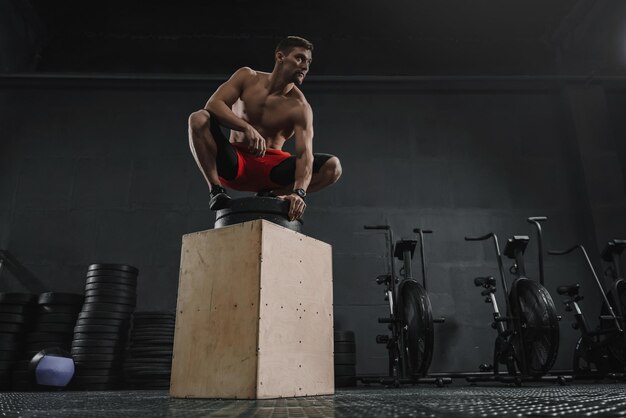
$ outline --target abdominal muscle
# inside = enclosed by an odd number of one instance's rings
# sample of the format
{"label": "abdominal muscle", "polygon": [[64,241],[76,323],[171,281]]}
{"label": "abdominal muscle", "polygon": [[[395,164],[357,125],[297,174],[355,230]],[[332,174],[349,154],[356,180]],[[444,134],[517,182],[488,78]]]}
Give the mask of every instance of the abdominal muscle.
{"label": "abdominal muscle", "polygon": [[[266,141],[266,148],[272,149],[281,150],[287,139],[293,135],[293,131],[286,136],[284,130],[273,131],[268,131],[261,126],[250,121],[244,111],[244,103],[239,99],[232,107],[232,111],[237,116],[253,126],[261,135]],[[230,142],[238,144],[249,144],[243,132],[231,130],[230,138]]]}

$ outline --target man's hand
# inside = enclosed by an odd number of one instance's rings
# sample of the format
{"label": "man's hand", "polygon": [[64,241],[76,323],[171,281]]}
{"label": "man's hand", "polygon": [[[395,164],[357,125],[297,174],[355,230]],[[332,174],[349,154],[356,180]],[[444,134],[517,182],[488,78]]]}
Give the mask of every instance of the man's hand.
{"label": "man's hand", "polygon": [[264,157],[266,150],[266,141],[256,129],[249,124],[244,133],[244,137],[248,140],[249,148],[250,153],[258,157]]}
{"label": "man's hand", "polygon": [[286,200],[290,202],[290,207],[288,216],[290,221],[296,220],[301,218],[306,208],[306,204],[303,199],[299,196],[295,194],[291,194],[289,195],[278,196],[279,200],[280,199]]}

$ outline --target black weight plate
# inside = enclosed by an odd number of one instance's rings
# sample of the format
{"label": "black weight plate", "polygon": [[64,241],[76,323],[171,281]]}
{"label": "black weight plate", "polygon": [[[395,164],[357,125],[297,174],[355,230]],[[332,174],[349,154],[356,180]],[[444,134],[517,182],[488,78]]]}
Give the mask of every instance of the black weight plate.
{"label": "black weight plate", "polygon": [[146,364],[140,365],[132,365],[124,364],[124,371],[129,372],[146,371],[169,372],[171,371],[171,365],[165,364]]}
{"label": "black weight plate", "polygon": [[26,340],[28,343],[35,342],[58,342],[71,341],[73,337],[73,333],[59,333],[37,332],[27,334]]}
{"label": "black weight plate", "polygon": [[25,350],[30,353],[34,353],[36,354],[41,351],[46,349],[55,348],[59,348],[65,351],[70,351],[70,340],[65,342],[36,342],[30,343],[26,345]]}
{"label": "black weight plate", "polygon": [[15,343],[19,340],[19,336],[11,333],[0,333],[0,342],[10,342]]}
{"label": "black weight plate", "polygon": [[342,342],[334,344],[334,352],[337,353],[355,353],[356,349],[356,347],[355,343],[347,342]]}
{"label": "black weight plate", "polygon": [[145,344],[150,345],[157,344],[166,344],[173,345],[174,340],[173,336],[160,336],[142,337],[138,337],[132,336],[129,340],[138,345]]}
{"label": "black weight plate", "polygon": [[114,274],[110,272],[102,271],[96,271],[89,273],[86,279],[86,283],[89,284],[99,283],[124,285],[135,288],[137,287],[137,277],[123,274]]}
{"label": "black weight plate", "polygon": [[50,292],[40,294],[38,300],[38,304],[43,305],[79,305],[83,303],[83,298],[84,298],[82,294],[70,293]]}
{"label": "black weight plate", "polygon": [[88,304],[84,304],[82,311],[83,313],[96,311],[99,312],[109,312],[124,313],[128,315],[134,311],[134,306],[117,304],[103,303],[90,303]]}
{"label": "black weight plate", "polygon": [[121,356],[124,350],[124,346],[102,347],[92,347],[94,346],[86,347],[82,347],[76,346],[78,347],[72,347],[71,350],[72,355],[89,355],[100,354]]}
{"label": "black weight plate", "polygon": [[97,334],[103,333],[106,334],[123,334],[124,336],[128,333],[125,327],[113,326],[98,325],[79,326],[77,325],[74,329],[74,333]]}
{"label": "black weight plate", "polygon": [[104,275],[93,275],[86,278],[86,285],[91,285],[98,284],[119,286],[123,286],[131,288],[132,290],[136,290],[137,286],[137,282],[136,278]]}
{"label": "black weight plate", "polygon": [[0,322],[6,323],[23,324],[25,321],[25,316],[20,314],[4,313],[0,313]]}
{"label": "black weight plate", "polygon": [[24,327],[22,324],[4,323],[0,323],[0,333],[9,333],[18,334],[24,332]]}
{"label": "black weight plate", "polygon": [[171,318],[175,318],[175,313],[170,312],[166,311],[138,311],[133,315],[137,318],[164,318],[168,319]]}
{"label": "black weight plate", "polygon": [[128,286],[123,284],[101,283],[93,283],[85,285],[85,292],[94,291],[98,291],[102,290],[109,291],[126,292],[132,295],[136,295],[136,287],[132,286]]}
{"label": "black weight plate", "polygon": [[77,321],[77,314],[67,313],[41,313],[38,317],[37,322],[42,323],[50,323],[73,324]]}
{"label": "black weight plate", "polygon": [[107,326],[112,326],[120,328],[128,328],[129,324],[129,320],[110,319],[94,318],[92,319],[78,319],[76,322],[76,326],[90,326],[94,325]]}
{"label": "black weight plate", "polygon": [[151,340],[141,341],[133,340],[131,347],[134,348],[144,348],[167,349],[171,349],[173,346],[173,340]]}
{"label": "black weight plate", "polygon": [[103,290],[89,290],[85,292],[85,298],[94,297],[105,297],[114,298],[118,297],[125,298],[136,298],[136,292],[123,291],[117,290],[110,290],[107,289]]}
{"label": "black weight plate", "polygon": [[165,349],[161,350],[152,348],[130,348],[129,350],[133,357],[139,357],[162,356],[172,356],[174,351]]}
{"label": "black weight plate", "polygon": [[355,335],[353,331],[334,331],[334,341],[337,342],[355,342]]}
{"label": "black weight plate", "polygon": [[38,295],[34,294],[22,293],[0,293],[0,304],[7,304],[24,305],[37,303],[36,302],[38,298]]}
{"label": "black weight plate", "polygon": [[9,370],[13,368],[14,362],[9,360],[5,360],[7,361],[0,361],[0,370]]}
{"label": "black weight plate", "polygon": [[334,370],[335,375],[338,376],[355,376],[356,374],[356,366],[352,365],[335,365]]}
{"label": "black weight plate", "polygon": [[70,314],[76,317],[80,311],[83,305],[39,305],[38,309],[39,315],[50,314]]}
{"label": "black weight plate", "polygon": [[12,361],[16,359],[18,354],[17,351],[13,350],[0,350],[0,361]]}
{"label": "black weight plate", "polygon": [[82,368],[84,369],[77,370],[76,376],[81,378],[91,376],[95,377],[96,376],[105,376],[112,377],[121,378],[123,374],[122,374],[121,370],[117,369],[86,369]]}
{"label": "black weight plate", "polygon": [[89,362],[111,362],[116,360],[119,361],[121,360],[121,356],[118,354],[71,354],[75,362],[82,362],[80,363]]}
{"label": "black weight plate", "polygon": [[75,362],[76,366],[76,370],[101,369],[117,369],[121,370],[121,365],[122,365],[121,361],[114,360],[116,361],[99,361],[79,362]]}
{"label": "black weight plate", "polygon": [[126,339],[126,333],[76,333],[72,336],[74,340],[81,340],[85,339],[96,340],[111,340],[120,341]]}
{"label": "black weight plate", "polygon": [[335,353],[334,356],[334,361],[335,365],[352,365],[356,364],[356,355],[353,353]]}
{"label": "black weight plate", "polygon": [[132,306],[134,308],[136,304],[136,298],[124,298],[118,297],[96,296],[91,297],[87,297],[84,302],[90,304],[94,303],[97,304],[103,303],[108,304],[120,304]]}
{"label": "black weight plate", "polygon": [[60,333],[72,333],[74,328],[74,322],[65,324],[57,323],[40,323],[36,328],[37,332]]}
{"label": "black weight plate", "polygon": [[162,325],[138,325],[134,323],[132,328],[138,332],[145,332],[164,331],[168,331],[172,332],[176,329],[174,324]]}
{"label": "black weight plate", "polygon": [[172,358],[170,357],[131,357],[126,360],[125,365],[132,366],[142,366],[148,364],[170,364],[171,366]]}
{"label": "black weight plate", "polygon": [[36,311],[33,305],[20,305],[0,304],[0,313],[17,314],[27,316],[32,314]]}
{"label": "black weight plate", "polygon": [[0,340],[0,350],[9,351],[15,350],[19,349],[21,344],[20,344],[15,341],[4,341]]}
{"label": "black weight plate", "polygon": [[156,331],[146,332],[132,332],[132,338],[138,340],[157,339],[161,339],[174,340],[174,330],[170,331],[166,331],[160,332]]}
{"label": "black weight plate", "polygon": [[96,263],[89,265],[88,270],[89,271],[97,270],[101,269],[128,272],[136,275],[139,273],[139,269],[133,266],[124,264],[106,263]]}
{"label": "black weight plate", "polygon": [[81,312],[78,317],[78,320],[85,319],[108,319],[125,320],[129,320],[130,316],[128,313],[121,312],[117,312],[95,311],[92,310],[87,312]]}
{"label": "black weight plate", "polygon": [[101,348],[108,347],[116,347],[123,346],[124,342],[118,339],[112,340],[108,340],[97,338],[99,339],[74,339],[72,342],[72,348],[85,347],[97,347]]}
{"label": "black weight plate", "polygon": [[122,379],[120,375],[108,376],[87,376],[75,375],[73,379],[72,378],[72,383],[76,385],[84,384],[101,383],[120,383]]}

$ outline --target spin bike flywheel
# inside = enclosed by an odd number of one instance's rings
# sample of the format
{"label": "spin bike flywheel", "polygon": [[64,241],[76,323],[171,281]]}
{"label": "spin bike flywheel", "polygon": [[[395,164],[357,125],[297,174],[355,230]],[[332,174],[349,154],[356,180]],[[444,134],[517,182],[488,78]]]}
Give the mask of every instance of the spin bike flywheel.
{"label": "spin bike flywheel", "polygon": [[398,298],[398,310],[402,323],[402,344],[404,364],[408,365],[408,370],[412,377],[418,377],[426,375],[432,359],[434,334],[431,304],[425,289],[414,280],[405,280],[400,284]]}
{"label": "spin bike flywheel", "polygon": [[[616,316],[621,319],[619,321],[623,329],[626,325],[626,281],[619,279],[615,281],[607,295]],[[626,330],[622,337],[623,338],[615,338],[608,345],[609,352],[622,366],[626,365]],[[601,328],[604,330],[616,328],[613,320],[602,319],[601,322]],[[601,315],[605,316],[609,316],[609,310],[604,302],[601,309]]]}
{"label": "spin bike flywheel", "polygon": [[548,291],[540,284],[527,278],[522,277],[514,281],[510,294],[509,304],[514,318],[514,325],[517,332],[514,343],[520,356],[524,357],[526,369],[521,371],[533,376],[540,376],[545,374],[552,368],[557,356],[559,345],[559,324],[555,305]]}

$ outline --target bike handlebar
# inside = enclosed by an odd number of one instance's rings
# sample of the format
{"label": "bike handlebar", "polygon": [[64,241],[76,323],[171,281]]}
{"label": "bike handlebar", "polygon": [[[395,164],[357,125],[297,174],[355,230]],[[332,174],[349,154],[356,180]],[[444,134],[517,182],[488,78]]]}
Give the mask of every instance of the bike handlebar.
{"label": "bike handlebar", "polygon": [[580,245],[576,245],[566,250],[548,250],[548,254],[553,255],[563,255],[571,253],[571,252],[580,247]]}
{"label": "bike handlebar", "polygon": [[412,230],[414,231],[412,232],[416,233],[420,233],[429,234],[434,232],[431,230],[422,229],[418,228],[416,228]]}
{"label": "bike handlebar", "polygon": [[548,218],[544,216],[538,216],[534,217],[530,217],[526,220],[530,223],[539,222],[543,222],[548,220]]}
{"label": "bike handlebar", "polygon": [[389,230],[391,226],[387,225],[364,225],[364,229],[369,230]]}
{"label": "bike handlebar", "polygon": [[466,236],[464,239],[467,241],[479,241],[488,239],[494,236],[494,233],[490,233],[485,235],[477,237],[470,237]]}

